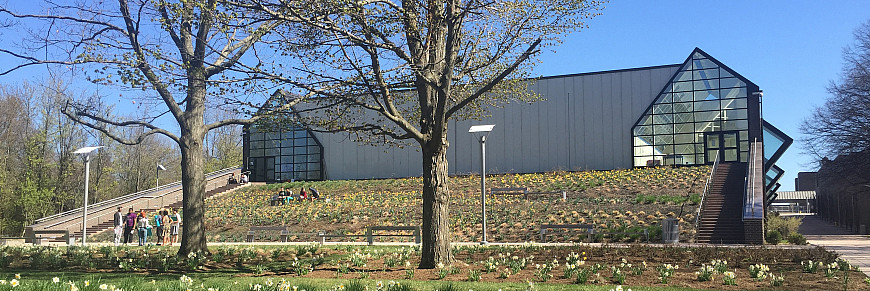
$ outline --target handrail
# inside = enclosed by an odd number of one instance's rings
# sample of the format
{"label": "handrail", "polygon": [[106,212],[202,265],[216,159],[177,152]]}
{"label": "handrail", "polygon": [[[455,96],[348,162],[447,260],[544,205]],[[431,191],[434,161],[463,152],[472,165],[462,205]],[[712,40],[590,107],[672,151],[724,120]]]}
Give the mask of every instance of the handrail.
{"label": "handrail", "polygon": [[[157,188],[153,188],[106,200],[89,205],[89,213],[94,213],[106,209],[106,206],[112,206],[122,204],[126,202],[138,199],[150,194],[171,188],[181,187],[181,181],[177,181],[172,183],[163,185]],[[33,225],[39,224],[68,215],[82,212],[82,208],[77,208],[35,220]],[[239,169],[241,167],[233,167],[219,170],[206,175],[206,181],[213,178]],[[167,192],[155,197],[161,197],[176,191],[167,191]],[[116,203],[120,201],[123,203]]]}
{"label": "handrail", "polygon": [[710,173],[705,183],[704,189],[701,198],[698,208],[696,212],[694,225],[696,230],[699,226],[700,220],[702,213],[703,206],[707,195],[710,190],[710,185],[714,176],[715,176],[720,160],[720,151],[717,151],[712,168],[711,167]]}
{"label": "handrail", "polygon": [[[760,144],[756,137],[753,141],[750,148],[750,158],[745,179],[744,190],[744,197],[743,220],[760,218],[761,213],[756,213],[756,192],[758,192],[759,177],[758,173],[758,157]],[[757,212],[763,211],[762,209]]]}

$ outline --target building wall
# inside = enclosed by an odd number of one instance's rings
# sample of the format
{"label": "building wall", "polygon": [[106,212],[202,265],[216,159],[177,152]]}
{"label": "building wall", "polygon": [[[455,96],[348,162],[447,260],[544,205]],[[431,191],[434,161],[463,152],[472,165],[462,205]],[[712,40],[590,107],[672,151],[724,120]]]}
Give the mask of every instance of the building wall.
{"label": "building wall", "polygon": [[[632,167],[632,127],[677,70],[679,65],[664,66],[549,77],[539,80],[529,88],[542,95],[543,100],[530,104],[511,103],[500,109],[492,109],[492,116],[480,121],[451,121],[449,128],[450,145],[448,155],[451,174],[480,173],[480,145],[476,136],[467,132],[469,127],[476,124],[496,124],[494,130],[487,136],[487,173],[529,173],[556,170],[602,170]],[[327,179],[361,179],[422,176],[422,156],[415,143],[403,148],[357,144],[345,133],[324,134],[318,132],[317,137],[324,146],[324,166]]]}

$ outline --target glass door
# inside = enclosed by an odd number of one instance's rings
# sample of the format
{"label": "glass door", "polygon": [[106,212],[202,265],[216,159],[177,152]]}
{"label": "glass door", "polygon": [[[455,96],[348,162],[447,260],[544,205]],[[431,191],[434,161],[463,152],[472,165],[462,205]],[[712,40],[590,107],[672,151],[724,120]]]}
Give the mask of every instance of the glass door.
{"label": "glass door", "polygon": [[720,162],[735,162],[739,161],[739,151],[738,147],[739,141],[739,133],[736,131],[729,131],[725,132],[708,132],[704,134],[705,158],[708,164],[714,163],[717,153],[719,156]]}

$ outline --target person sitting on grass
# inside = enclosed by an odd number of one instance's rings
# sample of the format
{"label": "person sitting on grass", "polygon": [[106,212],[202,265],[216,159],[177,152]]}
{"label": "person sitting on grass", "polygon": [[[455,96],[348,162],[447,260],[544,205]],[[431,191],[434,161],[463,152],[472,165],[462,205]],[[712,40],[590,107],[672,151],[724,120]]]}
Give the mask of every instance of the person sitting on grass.
{"label": "person sitting on grass", "polygon": [[303,201],[307,200],[308,198],[308,196],[306,191],[303,186],[300,190],[300,200]]}

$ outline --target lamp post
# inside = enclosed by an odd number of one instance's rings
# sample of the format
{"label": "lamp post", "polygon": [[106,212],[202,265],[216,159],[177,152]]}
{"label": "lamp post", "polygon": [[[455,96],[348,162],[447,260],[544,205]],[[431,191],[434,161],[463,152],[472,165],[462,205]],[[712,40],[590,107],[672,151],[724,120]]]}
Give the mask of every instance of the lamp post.
{"label": "lamp post", "polygon": [[161,170],[165,171],[166,169],[166,168],[158,163],[157,165],[156,172],[156,181],[157,185],[156,188],[159,188],[159,173]]}
{"label": "lamp post", "polygon": [[82,232],[82,246],[86,245],[87,212],[88,200],[89,173],[89,163],[90,161],[89,156],[91,152],[98,149],[103,146],[96,146],[94,147],[86,147],[78,149],[73,153],[83,155],[85,163],[85,172],[84,195],[83,205]]}
{"label": "lamp post", "polygon": [[482,229],[482,239],[480,244],[488,244],[487,237],[486,210],[486,181],[485,183],[486,170],[485,145],[486,137],[492,130],[495,125],[475,125],[470,127],[468,133],[481,133],[479,141],[481,145],[481,207]]}

